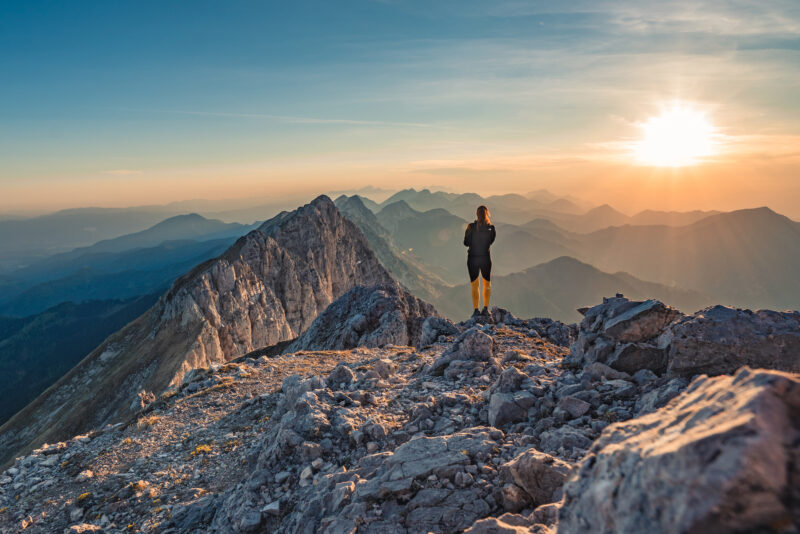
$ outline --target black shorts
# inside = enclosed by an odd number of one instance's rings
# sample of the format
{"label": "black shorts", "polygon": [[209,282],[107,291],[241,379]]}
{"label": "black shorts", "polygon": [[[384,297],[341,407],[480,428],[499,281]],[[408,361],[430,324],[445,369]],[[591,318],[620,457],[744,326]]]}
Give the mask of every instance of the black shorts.
{"label": "black shorts", "polygon": [[490,281],[492,264],[490,256],[468,256],[467,260],[467,264],[470,280],[471,282],[477,279],[479,272],[485,280]]}

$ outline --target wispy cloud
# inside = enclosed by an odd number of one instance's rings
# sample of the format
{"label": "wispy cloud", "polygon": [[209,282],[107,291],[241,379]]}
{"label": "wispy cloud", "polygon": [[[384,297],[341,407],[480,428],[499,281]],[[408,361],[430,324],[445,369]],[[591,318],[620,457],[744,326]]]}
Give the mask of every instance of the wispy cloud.
{"label": "wispy cloud", "polygon": [[383,126],[400,127],[423,128],[446,128],[446,126],[426,123],[352,119],[307,117],[291,116],[257,113],[220,112],[210,111],[168,110],[153,110],[158,113],[188,115],[207,116],[271,120],[297,124],[332,124],[362,126]]}

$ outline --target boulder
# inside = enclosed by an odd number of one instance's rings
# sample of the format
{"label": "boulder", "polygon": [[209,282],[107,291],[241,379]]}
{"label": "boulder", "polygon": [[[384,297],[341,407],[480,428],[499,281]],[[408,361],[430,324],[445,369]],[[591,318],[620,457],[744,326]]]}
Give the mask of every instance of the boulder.
{"label": "boulder", "polygon": [[584,372],[593,380],[598,380],[603,378],[610,379],[626,379],[631,377],[628,373],[616,370],[605,364],[600,362],[595,362],[584,367]]}
{"label": "boulder", "polygon": [[523,383],[529,377],[514,367],[508,367],[502,372],[492,388],[492,392],[511,393],[517,391],[520,389]]}
{"label": "boulder", "polygon": [[666,305],[659,301],[651,299],[643,302],[628,302],[635,305],[605,322],[602,331],[605,336],[621,342],[635,342],[648,340],[658,336],[665,327],[682,314],[679,311]]}
{"label": "boulder", "polygon": [[492,357],[493,353],[494,342],[493,338],[478,328],[470,328],[461,334],[455,341],[431,366],[430,373],[434,375],[441,375],[451,362],[457,360],[487,361]]}
{"label": "boulder", "polygon": [[612,354],[606,359],[606,363],[614,369],[631,375],[642,369],[647,369],[657,374],[661,374],[666,370],[667,364],[667,356],[666,351],[652,345],[644,343],[625,343],[617,346]]}
{"label": "boulder", "polygon": [[356,286],[328,306],[314,321],[303,334],[285,348],[283,352],[288,353],[303,350],[342,350],[357,347],[381,347],[388,344],[401,345],[418,345],[423,332],[422,325],[427,317],[438,315],[434,307],[412,295],[401,286],[395,283],[385,283],[369,287]]}
{"label": "boulder", "polygon": [[755,311],[736,309],[723,306],[712,306],[674,323],[659,340],[660,346],[668,348],[668,363],[667,372],[669,376],[691,376],[702,373],[710,375],[729,374],[744,366],[774,369],[792,372],[800,372],[800,312]]}
{"label": "boulder", "polygon": [[500,467],[500,471],[502,480],[519,486],[528,494],[531,503],[537,506],[553,502],[561,498],[561,489],[571,472],[571,465],[548,454],[532,449],[528,449]]}
{"label": "boulder", "polygon": [[516,402],[514,394],[510,393],[496,393],[491,396],[488,409],[488,416],[489,424],[494,427],[500,427],[510,423],[519,422],[523,421],[527,419],[527,408],[522,406]]}
{"label": "boulder", "polygon": [[540,434],[540,446],[544,451],[557,452],[562,447],[567,454],[575,448],[582,449],[587,449],[591,446],[592,442],[585,434],[576,428],[568,425],[565,425],[558,428],[545,431]]}
{"label": "boulder", "polygon": [[329,375],[327,382],[330,387],[337,387],[341,385],[347,386],[354,382],[356,378],[355,374],[345,363],[339,363]]}
{"label": "boulder", "polygon": [[603,432],[564,489],[564,499],[559,516],[559,531],[611,533],[768,532],[800,522],[800,440],[800,376],[774,371],[743,368],[735,376],[697,377],[682,394],[660,410],[640,418],[612,425]]}
{"label": "boulder", "polygon": [[458,333],[458,330],[452,322],[444,318],[432,316],[425,319],[422,324],[420,339],[417,346],[421,348],[431,345],[437,341],[440,336],[449,336]]}
{"label": "boulder", "polygon": [[402,444],[391,454],[382,459],[376,475],[371,479],[357,486],[356,496],[361,499],[375,499],[408,492],[414,480],[445,470],[449,467],[468,464],[472,456],[481,453],[485,454],[495,446],[495,436],[502,436],[502,432],[492,428],[476,427],[453,435],[430,437],[421,437]]}
{"label": "boulder", "polygon": [[590,403],[573,396],[565,396],[558,402],[558,407],[565,411],[573,418],[579,417],[587,413],[591,407]]}

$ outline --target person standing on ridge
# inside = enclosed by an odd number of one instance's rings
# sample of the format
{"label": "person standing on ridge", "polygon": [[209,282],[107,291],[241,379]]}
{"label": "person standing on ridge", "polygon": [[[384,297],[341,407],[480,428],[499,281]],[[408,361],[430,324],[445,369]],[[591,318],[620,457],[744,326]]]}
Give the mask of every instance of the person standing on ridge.
{"label": "person standing on ridge", "polygon": [[[474,310],[472,316],[475,317],[481,314],[488,315],[488,309],[491,293],[491,271],[492,263],[489,249],[496,236],[496,229],[491,223],[489,211],[486,206],[482,205],[477,208],[476,220],[467,226],[464,238],[464,245],[468,247],[467,265],[471,284],[472,301]],[[479,310],[479,274],[483,281],[483,311]]]}

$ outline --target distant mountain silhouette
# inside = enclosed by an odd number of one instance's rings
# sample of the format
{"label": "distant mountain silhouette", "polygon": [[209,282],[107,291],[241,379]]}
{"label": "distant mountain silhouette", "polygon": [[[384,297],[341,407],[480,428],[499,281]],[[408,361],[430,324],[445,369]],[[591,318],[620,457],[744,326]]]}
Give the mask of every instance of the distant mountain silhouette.
{"label": "distant mountain silhouette", "polygon": [[800,224],[767,208],[763,207],[713,215],[683,227],[657,226],[625,226],[604,229],[585,236],[581,249],[583,258],[602,269],[609,270],[623,269],[645,279],[696,289],[712,294],[726,304],[758,308],[763,307],[797,309],[800,304]]}
{"label": "distant mountain silhouette", "polygon": [[[607,272],[624,271],[642,279],[712,295],[725,304],[758,308],[796,309],[800,302],[800,235],[798,231],[800,224],[763,207],[726,213],[645,211],[630,217],[604,204],[581,215],[560,214],[533,218],[518,226],[495,221],[499,234],[492,250],[494,262],[493,273],[498,276],[518,272],[561,256],[577,258]],[[460,285],[466,278],[465,253],[461,241],[466,220],[440,210],[417,211],[406,200],[385,205],[377,217],[392,234],[398,245],[412,250],[421,261],[449,283]],[[663,221],[676,224],[638,225],[630,221]],[[421,197],[452,198],[423,192]],[[410,198],[418,192],[406,191],[401,195]],[[603,228],[584,234],[585,228]]]}
{"label": "distant mountain silhouette", "polygon": [[554,211],[565,213],[578,214],[584,211],[579,205],[572,201],[566,198],[558,198],[546,204],[548,208]]}
{"label": "distant mountain silhouette", "polygon": [[551,217],[566,216],[573,214],[576,207],[568,201],[563,203],[554,201],[559,199],[549,199],[545,202],[540,201],[517,194],[508,194],[483,197],[474,193],[457,194],[441,192],[432,192],[427,189],[418,190],[412,189],[406,189],[395,194],[382,203],[380,207],[385,207],[400,200],[404,201],[412,208],[423,212],[433,209],[442,208],[463,219],[471,221],[475,218],[475,212],[478,205],[485,204],[489,206],[494,221],[515,224],[521,224],[531,219],[535,215]]}
{"label": "distant mountain silhouette", "polygon": [[143,230],[157,223],[172,214],[163,209],[151,208],[81,208],[60,211],[46,215],[27,219],[0,221],[0,269],[8,271],[29,264],[33,260],[42,258],[56,253],[68,251],[78,247],[90,245],[99,241]]}
{"label": "distant mountain silhouette", "polygon": [[[693,312],[713,302],[713,297],[698,292],[673,288],[660,284],[644,281],[624,272],[612,273],[603,272],[590,265],[569,257],[561,257],[517,273],[492,278],[492,304],[514,310],[525,316],[549,317],[568,322],[579,321],[581,317],[576,308],[595,302],[605,296],[621,293],[632,298],[656,298],[687,312]],[[446,291],[434,303],[439,311],[454,319],[467,318],[471,312],[469,284],[462,284]]]}
{"label": "distant mountain silhouette", "polygon": [[463,237],[467,222],[444,209],[438,208],[423,212],[414,210],[403,200],[385,206],[376,216],[379,222],[392,233],[395,242],[401,249],[418,257],[448,283],[454,283],[462,279],[466,271],[465,262],[465,250],[463,244]]}
{"label": "distant mountain silhouette", "polygon": [[709,216],[722,213],[718,211],[705,211],[699,210],[684,212],[670,211],[644,210],[630,217],[628,224],[641,225],[657,225],[680,226],[691,224]]}
{"label": "distant mountain silhouette", "polygon": [[[391,273],[394,278],[418,296],[425,299],[432,299],[445,284],[443,280],[420,262],[414,254],[397,246],[391,233],[383,227],[374,213],[367,208],[361,197],[357,196],[348,197],[343,195],[334,200],[336,205],[343,215],[357,226],[362,232],[383,266]],[[404,201],[398,201],[390,206],[407,206]]]}
{"label": "distant mountain silhouette", "polygon": [[235,241],[235,237],[205,241],[170,241],[157,246],[114,253],[83,254],[76,257],[64,256],[61,262],[53,260],[44,262],[21,274],[27,277],[13,284],[7,280],[8,285],[0,302],[0,314],[19,317],[37,313],[61,302],[129,298],[164,289],[177,277],[196,265],[221,253]]}
{"label": "distant mountain silhouette", "polygon": [[192,266],[220,253],[237,239],[255,226],[211,220],[196,214],[187,214],[169,218],[139,232],[128,234],[38,260],[26,267],[6,274],[1,282],[4,290],[0,296],[0,314],[22,316],[37,313],[60,302],[128,298],[159,290]]}
{"label": "distant mountain silhouette", "polygon": [[167,241],[186,240],[208,240],[232,237],[239,237],[260,224],[246,225],[235,223],[225,223],[219,220],[206,218],[196,213],[192,213],[168,218],[147,229],[138,232],[100,241],[90,246],[78,248],[68,253],[58,255],[48,259],[47,264],[51,261],[60,261],[66,257],[73,257],[85,254],[92,254],[104,252],[118,252],[137,248],[152,247]]}

